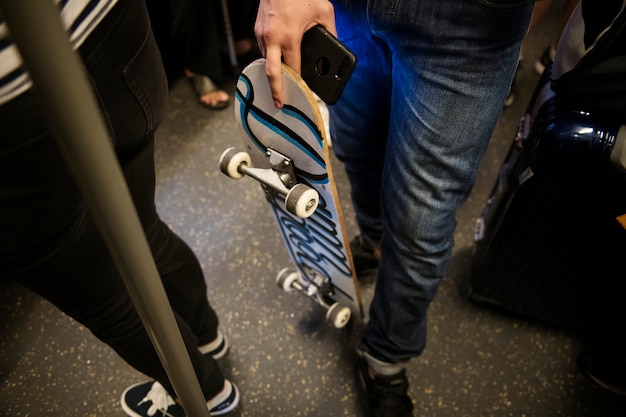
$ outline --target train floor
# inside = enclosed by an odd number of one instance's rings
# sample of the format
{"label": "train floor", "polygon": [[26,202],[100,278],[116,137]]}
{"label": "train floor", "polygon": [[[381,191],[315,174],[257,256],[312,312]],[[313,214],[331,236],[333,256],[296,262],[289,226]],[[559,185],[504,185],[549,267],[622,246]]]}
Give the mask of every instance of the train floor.
{"label": "train floor", "polygon": [[[223,370],[238,386],[243,398],[232,416],[364,416],[363,396],[355,369],[355,347],[364,325],[357,317],[347,328],[336,330],[326,323],[324,310],[303,297],[281,291],[274,283],[275,273],[290,262],[259,186],[251,180],[233,181],[218,171],[218,158],[226,147],[239,145],[233,108],[211,112],[199,106],[187,80],[179,80],[172,85],[168,117],[158,132],[156,151],[157,175],[157,205],[163,219],[194,249],[205,271],[209,299],[221,317],[221,328],[230,340],[230,353],[220,361]],[[546,45],[552,31],[546,25],[535,32],[519,75],[515,103],[503,111],[472,193],[459,212],[453,261],[430,311],[428,345],[423,355],[409,363],[410,394],[415,402],[415,416],[515,416],[614,417],[626,415],[626,399],[602,389],[579,371],[575,360],[583,347],[577,338],[563,330],[469,302],[459,290],[458,283],[469,270],[475,220],[484,205],[538,77],[531,65]],[[84,328],[39,297],[11,284],[1,283],[0,290],[0,416],[84,416],[121,417],[120,396],[126,387],[146,379]],[[347,181],[340,162],[332,160],[350,238],[356,233]],[[366,306],[374,290],[372,282],[360,285]]]}

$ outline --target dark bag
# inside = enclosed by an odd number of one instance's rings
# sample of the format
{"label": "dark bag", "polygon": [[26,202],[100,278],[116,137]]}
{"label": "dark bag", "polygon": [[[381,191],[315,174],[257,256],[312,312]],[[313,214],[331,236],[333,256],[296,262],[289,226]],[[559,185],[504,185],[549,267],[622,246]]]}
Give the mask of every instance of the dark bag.
{"label": "dark bag", "polygon": [[596,0],[583,0],[574,11],[558,45],[553,74],[552,88],[562,100],[579,105],[581,109],[599,114],[620,123],[626,123],[626,0],[608,0],[600,2]]}

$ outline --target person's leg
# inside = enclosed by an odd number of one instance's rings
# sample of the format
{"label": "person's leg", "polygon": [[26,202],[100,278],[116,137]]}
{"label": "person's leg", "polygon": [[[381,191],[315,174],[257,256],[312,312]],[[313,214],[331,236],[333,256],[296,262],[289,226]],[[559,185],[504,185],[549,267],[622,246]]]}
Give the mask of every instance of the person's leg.
{"label": "person's leg", "polygon": [[176,45],[184,51],[184,67],[195,73],[208,76],[215,82],[219,84],[223,82],[224,78],[220,52],[220,41],[217,21],[221,16],[216,15],[214,0],[170,0],[173,18],[170,29]]}
{"label": "person's leg", "polygon": [[171,25],[173,15],[169,0],[148,0],[146,3],[149,14],[152,30],[161,54],[170,87],[174,81],[182,76],[184,68],[183,50],[176,45],[172,36]]}
{"label": "person's leg", "polygon": [[[466,198],[473,184],[476,171],[500,112],[515,70],[521,42],[526,32],[534,3],[529,0],[511,0],[468,2],[439,0],[431,2],[404,2],[390,13],[387,2],[369,2],[368,19],[374,39],[389,46],[378,48],[385,53],[377,58],[380,66],[393,70],[388,144],[385,149],[386,133],[376,128],[384,125],[386,104],[375,104],[366,99],[354,100],[352,94],[370,94],[372,90],[389,91],[388,78],[365,75],[360,59],[355,72],[334,112],[334,145],[344,158],[348,170],[367,171],[371,162],[366,158],[386,149],[382,187],[382,256],[374,299],[370,311],[370,319],[363,340],[363,348],[384,363],[400,364],[421,353],[426,343],[426,311],[439,285],[452,249],[456,209]],[[364,206],[376,216],[374,203],[380,197],[367,176],[350,175],[359,226],[376,224],[361,214]],[[343,34],[344,26],[338,18],[340,37],[359,55],[358,44]],[[342,100],[350,101],[355,107],[346,109]],[[369,90],[365,93],[354,92],[365,87]],[[358,134],[344,135],[354,128]],[[359,199],[367,199],[367,204],[359,204]]]}
{"label": "person's leg", "polygon": [[341,96],[337,104],[328,106],[330,117],[329,128],[335,154],[343,163],[351,185],[351,196],[360,233],[350,243],[356,275],[361,279],[373,277],[379,263],[380,255],[380,242],[382,238],[382,225],[380,207],[380,195],[382,174],[388,127],[391,86],[390,52],[386,44],[371,34],[365,9],[351,7],[346,10],[338,1],[335,5],[336,24],[339,38],[357,55],[357,66]]}
{"label": "person's leg", "polygon": [[[547,66],[551,64],[554,60],[556,55],[556,48],[563,32],[575,7],[579,2],[579,0],[567,0],[563,5],[563,9],[559,11],[561,17],[552,37],[552,41],[546,47],[539,58],[535,61],[534,66],[535,72],[542,74]],[[535,12],[530,27],[529,32],[531,31],[542,21],[543,17],[550,8],[549,5],[552,2],[548,2],[548,7],[544,6],[545,0],[536,2]],[[537,10],[540,10],[540,14],[536,18]],[[523,45],[522,50],[526,47]]]}
{"label": "person's leg", "polygon": [[[541,1],[536,1],[531,20],[529,24],[528,33],[532,32],[536,26],[542,22],[545,16],[552,6],[554,1],[552,0],[539,0]],[[522,46],[522,54],[524,50],[524,46]],[[523,43],[524,44],[526,38]]]}
{"label": "person's leg", "polygon": [[[155,178],[153,134],[166,114],[167,84],[163,69],[159,64],[159,52],[150,30],[147,14],[142,2],[131,2],[128,13],[123,21],[104,33],[94,32],[93,39],[88,39],[81,50],[86,67],[90,74],[99,99],[114,136],[115,148],[137,211],[170,302],[175,313],[186,345],[207,399],[212,397],[222,389],[224,379],[213,358],[198,355],[198,346],[213,341],[217,336],[218,318],[206,299],[206,286],[200,265],[190,248],[161,221],[155,207]],[[125,353],[124,358],[135,353],[131,343],[123,341],[131,352]],[[160,377],[153,377],[170,390],[171,385]],[[125,349],[115,345],[111,345],[118,351]],[[110,74],[122,75],[112,79]],[[150,376],[152,372],[143,372]]]}
{"label": "person's leg", "polygon": [[[3,197],[0,207],[0,224],[3,231],[0,237],[0,276],[13,280],[38,293],[87,327],[99,338],[112,347],[129,363],[173,391],[164,370],[104,244],[89,215],[46,122],[37,108],[38,103],[31,91],[0,107],[0,151]],[[186,246],[162,225],[155,210],[153,197],[154,187],[153,132],[165,115],[167,86],[159,55],[150,32],[142,1],[121,2],[86,41],[80,51],[89,73],[123,169],[160,268],[165,274],[183,275],[183,282],[195,282],[196,288],[205,288],[197,260],[189,258]],[[193,330],[180,314],[175,315],[206,398],[212,398],[223,389],[225,381],[215,361],[199,353],[196,329],[208,340],[216,331],[217,321],[208,305],[204,291],[187,301],[187,305],[197,305],[180,311],[187,317],[203,311]],[[187,266],[172,266],[183,261]]]}
{"label": "person's leg", "polygon": [[370,245],[379,248],[383,232],[380,200],[384,155],[387,141],[391,95],[391,54],[387,45],[371,33],[365,9],[359,8],[346,9],[337,1],[335,5],[336,22],[339,39],[357,55],[357,65],[337,104],[328,106],[330,116],[330,133],[333,140],[333,149],[337,157],[343,162],[351,187],[351,194],[358,227],[363,239]]}
{"label": "person's leg", "polygon": [[[255,40],[254,27],[259,4],[259,0],[228,0],[227,3],[234,41],[247,40]],[[221,4],[221,0],[215,0],[216,2]],[[223,34],[225,36],[225,30]]]}
{"label": "person's leg", "polygon": [[[10,233],[2,235],[0,262],[2,266],[2,277],[10,279],[39,294],[92,331],[94,335],[112,347],[132,366],[171,389],[167,376],[131,301],[100,234],[86,211],[74,182],[55,144],[53,137],[48,133],[26,141],[20,146],[2,152],[3,189],[11,196],[21,195],[21,199],[14,198],[2,204],[2,229]],[[214,361],[201,355],[198,350],[199,340],[185,320],[176,315],[184,339],[207,398],[211,398],[223,388],[223,376]],[[132,175],[144,176],[144,169],[150,169],[152,147],[150,142],[137,157],[125,163],[125,170]],[[196,297],[186,303],[199,305],[198,310],[205,311],[209,308]],[[211,320],[204,324],[206,336],[212,327]]]}
{"label": "person's leg", "polygon": [[426,312],[444,274],[452,250],[456,211],[471,191],[478,167],[498,118],[516,67],[520,45],[526,33],[533,6],[533,0],[513,0],[462,2],[453,0],[401,3],[391,18],[383,2],[374,2],[369,14],[374,30],[389,44],[393,58],[393,76],[391,118],[382,189],[382,212],[384,232],[381,248],[382,256],[374,299],[370,311],[370,319],[363,340],[363,348],[379,360],[398,364],[420,354],[426,345]]}
{"label": "person's leg", "polygon": [[221,45],[218,27],[218,22],[222,17],[216,14],[214,0],[168,0],[171,16],[168,29],[171,31],[172,43],[176,49],[181,51],[180,55],[183,74],[189,81],[197,96],[201,105],[213,110],[225,109],[230,104],[230,95],[224,89],[224,70],[220,51]]}
{"label": "person's leg", "polygon": [[369,319],[358,350],[365,359],[359,366],[372,415],[410,416],[413,406],[407,395],[408,384],[404,368],[408,360],[421,354],[426,344],[427,310],[439,286],[452,251],[456,210],[470,192],[477,169],[500,113],[515,71],[521,42],[526,32],[532,11],[533,0],[514,0],[459,2],[455,0],[396,2],[391,10],[387,1],[372,1],[362,4],[368,12],[352,4],[336,6],[338,35],[358,56],[357,67],[338,104],[331,109],[334,147],[349,174],[359,227],[375,241],[380,239],[381,259]]}
{"label": "person's leg", "polygon": [[155,185],[153,151],[153,146],[149,145],[143,152],[141,156],[130,160],[122,159],[121,162],[123,166],[127,183],[143,226],[157,267],[169,300],[173,308],[189,326],[199,340],[199,346],[213,341],[217,338],[218,324],[218,317],[207,301],[207,287],[200,264],[190,247],[160,219],[155,209],[154,198]]}
{"label": "person's leg", "polygon": [[[520,67],[525,57],[527,52],[528,37],[543,20],[548,11],[552,8],[553,0],[539,0],[541,1],[536,1],[532,17],[529,26],[528,32],[524,39],[520,50],[519,61]],[[539,59],[534,64],[535,69],[538,73],[542,73],[544,71],[539,66],[547,66],[549,61],[550,61],[554,58],[553,51],[550,45],[544,50],[544,51]],[[515,78],[512,85],[511,92],[507,101],[508,105],[512,104],[512,100],[514,99],[515,90],[517,89],[517,78]],[[518,72],[520,69],[518,65]]]}

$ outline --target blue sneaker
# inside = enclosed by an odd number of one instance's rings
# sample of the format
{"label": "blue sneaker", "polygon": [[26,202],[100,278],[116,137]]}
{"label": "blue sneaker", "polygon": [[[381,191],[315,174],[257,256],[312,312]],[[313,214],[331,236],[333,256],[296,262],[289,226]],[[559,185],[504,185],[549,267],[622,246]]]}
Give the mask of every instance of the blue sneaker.
{"label": "blue sneaker", "polygon": [[[163,386],[157,382],[146,382],[133,385],[127,388],[122,395],[121,400],[121,405],[125,413],[131,417],[186,417],[184,410],[171,396]],[[237,387],[229,381],[225,380],[223,391],[206,403],[212,416],[217,416],[225,414],[236,408],[239,402],[240,396]]]}

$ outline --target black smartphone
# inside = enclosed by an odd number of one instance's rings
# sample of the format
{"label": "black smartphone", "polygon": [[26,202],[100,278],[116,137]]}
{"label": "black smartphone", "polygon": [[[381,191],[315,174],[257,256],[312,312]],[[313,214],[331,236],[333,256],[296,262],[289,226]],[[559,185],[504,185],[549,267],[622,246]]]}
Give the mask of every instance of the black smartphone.
{"label": "black smartphone", "polygon": [[314,92],[327,104],[333,104],[337,102],[356,65],[356,56],[333,35],[320,25],[316,25],[304,33],[301,45],[301,76],[308,86]]}

